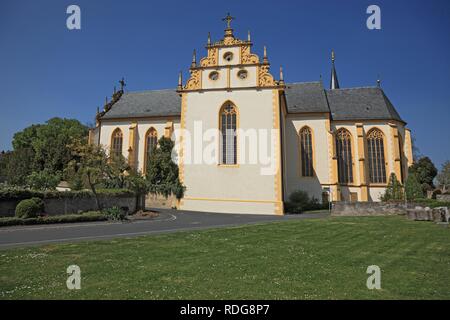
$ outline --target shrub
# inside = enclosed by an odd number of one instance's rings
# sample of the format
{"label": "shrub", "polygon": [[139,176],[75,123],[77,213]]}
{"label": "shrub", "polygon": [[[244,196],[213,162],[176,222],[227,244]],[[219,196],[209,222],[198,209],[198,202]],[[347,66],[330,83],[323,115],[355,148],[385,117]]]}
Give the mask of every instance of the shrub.
{"label": "shrub", "polygon": [[37,172],[33,172],[28,176],[26,180],[29,187],[34,190],[55,190],[61,178],[62,177],[58,174],[53,174],[47,170]]}
{"label": "shrub", "polygon": [[412,200],[416,199],[423,198],[424,194],[420,183],[419,182],[415,173],[410,173],[406,181],[405,186],[405,192],[407,200],[411,201]]}
{"label": "shrub", "polygon": [[395,173],[391,173],[390,177],[389,178],[389,182],[385,192],[384,195],[381,196],[381,200],[384,201],[400,201],[404,199],[403,188],[399,181],[398,181],[396,176]]}
{"label": "shrub", "polygon": [[321,204],[317,199],[313,197],[310,200],[308,193],[301,190],[299,190],[292,193],[289,197],[289,201],[284,204],[285,211],[289,213],[301,213],[308,210],[318,210],[327,208],[328,204]]}
{"label": "shrub", "polygon": [[118,221],[125,220],[126,216],[126,213],[120,208],[116,206],[109,208],[103,210],[102,212],[108,219],[109,220]]}
{"label": "shrub", "polygon": [[25,219],[38,217],[37,216],[44,211],[44,202],[39,198],[34,197],[34,198],[23,200],[16,206],[15,212],[15,216],[19,218],[23,218]]}
{"label": "shrub", "polygon": [[97,211],[93,211],[91,212],[87,212],[80,214],[73,214],[52,216],[48,216],[33,218],[25,219],[14,217],[10,217],[0,218],[0,227],[4,226],[23,225],[47,224],[62,223],[78,222],[99,221],[104,221],[108,218],[103,214]]}

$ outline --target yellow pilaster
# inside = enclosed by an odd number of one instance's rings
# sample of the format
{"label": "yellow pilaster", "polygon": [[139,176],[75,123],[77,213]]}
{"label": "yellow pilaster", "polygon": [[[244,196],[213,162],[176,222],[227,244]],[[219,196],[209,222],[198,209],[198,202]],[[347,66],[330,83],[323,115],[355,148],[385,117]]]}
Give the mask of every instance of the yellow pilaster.
{"label": "yellow pilaster", "polygon": [[277,215],[284,215],[284,209],[282,193],[282,179],[281,156],[281,141],[280,118],[279,90],[273,90],[273,128],[277,131],[278,135],[275,145],[276,163],[276,171],[274,179],[275,180],[274,187],[276,202],[275,206],[275,210]]}
{"label": "yellow pilaster", "polygon": [[365,149],[366,151],[364,140],[365,142],[365,137],[364,128],[362,123],[356,123],[357,135],[359,168],[360,186],[360,194],[361,198],[360,201],[368,201],[368,187],[367,182],[366,161],[366,154]]}
{"label": "yellow pilaster", "polygon": [[329,153],[328,151],[329,161],[329,167],[330,165],[329,175],[331,195],[331,201],[340,201],[341,199],[340,189],[338,183],[338,168],[336,151],[334,135],[331,126],[331,121],[329,115],[326,120],[326,126],[328,139]]}
{"label": "yellow pilaster", "polygon": [[402,183],[403,183],[402,179],[401,170],[401,160],[400,153],[399,134],[397,125],[393,123],[389,123],[390,127],[391,127],[392,137],[393,148],[394,168],[394,172],[398,180]]}
{"label": "yellow pilaster", "polygon": [[408,169],[414,163],[412,147],[411,131],[410,130],[405,128],[405,142],[404,146],[405,150],[404,151],[407,157],[407,163]]}
{"label": "yellow pilaster", "polygon": [[174,121],[167,121],[166,125],[165,126],[164,134],[165,138],[171,138],[174,128],[173,123],[173,122]]}
{"label": "yellow pilaster", "polygon": [[128,157],[128,161],[129,165],[133,168],[136,168],[136,149],[137,127],[137,123],[133,123],[129,128],[129,140]]}

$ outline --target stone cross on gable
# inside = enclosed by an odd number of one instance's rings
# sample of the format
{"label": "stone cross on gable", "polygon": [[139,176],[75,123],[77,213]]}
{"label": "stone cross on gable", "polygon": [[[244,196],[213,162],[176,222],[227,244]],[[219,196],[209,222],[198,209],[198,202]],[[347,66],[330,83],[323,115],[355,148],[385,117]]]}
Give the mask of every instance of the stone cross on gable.
{"label": "stone cross on gable", "polygon": [[228,13],[226,17],[222,19],[222,21],[226,21],[227,23],[227,29],[231,29],[231,21],[235,19],[234,17],[230,16],[230,13]]}

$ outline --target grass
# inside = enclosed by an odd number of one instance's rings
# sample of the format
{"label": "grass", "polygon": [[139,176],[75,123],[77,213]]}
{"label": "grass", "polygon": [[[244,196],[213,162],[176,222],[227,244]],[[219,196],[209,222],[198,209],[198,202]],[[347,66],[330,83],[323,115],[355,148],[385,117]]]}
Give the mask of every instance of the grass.
{"label": "grass", "polygon": [[[0,250],[0,299],[232,299],[450,299],[450,229],[428,222],[416,222],[396,217],[339,217],[324,219],[297,220],[221,229],[176,233],[119,240],[50,245],[31,248]],[[66,285],[66,268],[73,263],[81,267],[81,290],[67,290]],[[366,286],[367,275],[366,270],[369,265],[379,265],[382,271],[381,290],[368,290]]]}

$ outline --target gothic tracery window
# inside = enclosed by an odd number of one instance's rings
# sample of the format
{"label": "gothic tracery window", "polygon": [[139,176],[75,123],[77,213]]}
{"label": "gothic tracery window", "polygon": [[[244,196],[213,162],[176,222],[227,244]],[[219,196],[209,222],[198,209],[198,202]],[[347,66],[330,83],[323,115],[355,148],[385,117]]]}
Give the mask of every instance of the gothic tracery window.
{"label": "gothic tracery window", "polygon": [[232,103],[228,102],[222,107],[220,114],[220,121],[221,143],[221,163],[229,165],[237,164],[237,137],[236,133],[237,125],[237,109]]}
{"label": "gothic tracery window", "polygon": [[158,142],[158,135],[156,130],[152,127],[147,131],[145,139],[145,148],[146,146],[145,155],[145,160],[146,168],[149,161],[150,157],[152,153],[156,147]]}
{"label": "gothic tracery window", "polygon": [[123,140],[123,135],[121,129],[118,128],[113,131],[111,141],[111,156],[116,157],[120,157],[118,156],[122,155]]}
{"label": "gothic tracery window", "polygon": [[367,135],[368,160],[369,166],[369,175],[371,183],[386,183],[386,173],[385,154],[384,137],[382,132],[378,129],[371,129]]}
{"label": "gothic tracery window", "polygon": [[308,177],[312,177],[314,175],[313,166],[313,156],[312,137],[312,133],[310,127],[304,127],[299,131],[300,139],[301,165],[302,176]]}
{"label": "gothic tracery window", "polygon": [[348,183],[353,183],[353,170],[352,147],[352,138],[348,130],[344,129],[339,129],[336,133],[335,141],[336,143],[336,152],[338,163],[338,173],[339,183],[347,184]]}

